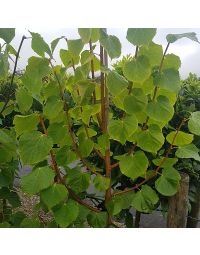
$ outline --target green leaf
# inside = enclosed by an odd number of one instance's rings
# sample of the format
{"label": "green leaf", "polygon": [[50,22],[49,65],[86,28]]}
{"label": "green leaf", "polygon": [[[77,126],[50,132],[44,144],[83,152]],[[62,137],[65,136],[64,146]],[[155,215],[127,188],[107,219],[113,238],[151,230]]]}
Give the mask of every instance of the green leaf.
{"label": "green leaf", "polygon": [[108,134],[104,134],[100,136],[97,138],[98,143],[96,145],[95,143],[95,148],[99,150],[102,154],[103,155],[105,156],[106,151],[109,147],[109,138]]}
{"label": "green leaf", "polygon": [[88,128],[87,129],[87,133],[86,130],[84,127],[85,126],[81,126],[76,134],[79,135],[80,133],[84,133],[86,137],[87,135],[89,138],[93,137],[97,135],[97,133],[94,129]]}
{"label": "green leaf", "polygon": [[20,227],[20,225],[23,219],[27,217],[26,216],[23,212],[17,212],[11,215],[13,216],[10,217],[10,221],[12,225],[12,226],[16,227]]}
{"label": "green leaf", "polygon": [[161,168],[166,168],[171,167],[177,163],[178,159],[176,158],[166,158],[163,164],[160,166],[160,164],[161,164],[162,161],[163,163],[163,157],[162,157],[160,158],[159,158],[152,160],[155,165],[160,167]]}
{"label": "green leaf", "polygon": [[81,39],[77,39],[75,40],[67,40],[68,48],[68,49],[71,53],[73,58],[81,53],[82,50],[84,46],[84,44]]}
{"label": "green leaf", "polygon": [[71,138],[68,132],[67,133],[67,129],[66,125],[63,125],[63,123],[53,123],[49,125],[48,130],[48,135],[51,139],[52,138],[54,144],[59,144],[61,148],[62,147],[67,144],[68,146],[69,147],[72,143]]}
{"label": "green leaf", "polygon": [[50,73],[49,63],[48,59],[40,58],[32,56],[33,57],[30,57],[28,61],[28,65],[26,66],[26,70],[22,77],[22,81],[25,87],[34,95],[39,95],[42,87],[42,79]]}
{"label": "green leaf", "polygon": [[176,156],[180,158],[192,158],[198,161],[200,161],[199,150],[194,144],[189,144],[178,148],[176,152]]}
{"label": "green leaf", "polygon": [[98,212],[100,213],[91,212],[87,217],[88,222],[91,227],[98,228],[105,228],[107,224],[107,213],[105,212]]}
{"label": "green leaf", "polygon": [[84,65],[90,63],[92,59],[93,61],[94,57],[94,54],[91,54],[89,50],[86,50],[82,52],[81,55],[81,65]]}
{"label": "green leaf", "polygon": [[79,56],[80,55],[72,56],[72,53],[68,50],[61,49],[60,52],[60,57],[62,62],[65,66],[66,68],[73,67],[73,66],[78,64],[80,59]]}
{"label": "green leaf", "polygon": [[109,73],[107,77],[107,86],[110,93],[115,96],[119,95],[123,90],[127,89],[128,85],[128,81],[122,76],[117,73],[118,72],[113,71],[109,72]]}
{"label": "green leaf", "polygon": [[64,36],[61,36],[61,37],[54,39],[51,43],[51,49],[52,53],[53,53],[56,47],[60,40],[64,38]]}
{"label": "green leaf", "polygon": [[154,78],[154,84],[159,87],[170,91],[172,92],[176,92],[177,93],[180,87],[180,79],[179,72],[177,70],[170,68],[171,69],[166,69],[159,75]]}
{"label": "green leaf", "polygon": [[164,59],[163,66],[162,68],[164,69],[168,69],[172,68],[178,70],[181,66],[181,61],[179,57],[173,54],[167,54]]}
{"label": "green leaf", "polygon": [[40,228],[40,223],[38,219],[36,219],[24,218],[21,223],[20,226],[22,228]]}
{"label": "green leaf", "polygon": [[94,146],[94,144],[92,140],[86,137],[84,133],[80,133],[78,137],[79,139],[79,149],[82,156],[83,157],[88,157],[92,151]]}
{"label": "green leaf", "polygon": [[13,148],[11,151],[10,148],[12,146],[10,143],[10,146],[5,145],[1,144],[0,147],[0,164],[5,164],[6,162],[10,162],[12,159],[16,157],[16,148],[13,144]]}
{"label": "green leaf", "polygon": [[154,28],[129,28],[127,31],[127,35],[126,37],[129,42],[136,46],[146,45],[150,43],[155,35],[156,33],[156,29]]}
{"label": "green leaf", "polygon": [[157,97],[156,101],[151,101],[153,102],[148,103],[146,111],[147,115],[154,120],[161,122],[163,122],[163,121],[167,123],[172,118],[174,113],[174,109],[172,105],[170,104],[169,99],[165,96],[161,95]]}
{"label": "green leaf", "polygon": [[100,112],[101,108],[101,105],[99,104],[95,104],[91,105],[86,105],[82,106],[81,118],[86,125],[90,125],[89,124],[91,117],[92,116],[93,116]]}
{"label": "green leaf", "polygon": [[0,28],[0,38],[2,38],[7,44],[11,42],[15,35],[15,28]]}
{"label": "green leaf", "polygon": [[46,52],[50,57],[52,57],[52,54],[50,49],[48,45],[41,36],[40,34],[32,32],[30,32],[32,36],[32,41],[31,46],[32,48],[39,56],[44,57]]}
{"label": "green leaf", "polygon": [[81,65],[83,66],[78,66],[75,71],[74,76],[75,74],[74,78],[75,82],[76,83],[80,81],[83,81],[87,79],[89,72],[89,70],[88,65]]}
{"label": "green leaf", "polygon": [[56,223],[61,227],[67,227],[73,223],[76,219],[78,216],[79,212],[79,208],[78,204],[74,201],[73,200],[69,200],[66,204],[62,205],[58,210],[54,211],[54,215]]}
{"label": "green leaf", "polygon": [[110,120],[108,128],[108,132],[109,134],[111,139],[116,140],[122,143],[123,144],[128,140],[133,133],[137,130],[138,124],[137,117],[136,119],[135,115],[130,115],[132,116],[126,116],[124,119],[120,120]]}
{"label": "green leaf", "polygon": [[58,152],[56,154],[56,161],[59,166],[61,166],[65,167],[69,164],[74,162],[74,161],[78,159],[76,154],[71,150],[71,148],[70,150],[68,145],[65,146],[58,150]]}
{"label": "green leaf", "polygon": [[51,120],[57,117],[63,109],[63,103],[61,99],[59,98],[61,97],[56,96],[52,96],[48,98],[46,103],[43,109],[43,114],[50,120]]}
{"label": "green leaf", "polygon": [[41,199],[48,207],[50,209],[53,207],[68,198],[68,192],[65,186],[61,184],[54,183],[54,184],[47,189],[43,190],[40,195],[41,197]]}
{"label": "green leaf", "polygon": [[[194,136],[192,134],[188,134],[184,132],[180,131],[176,134],[176,132],[177,131],[173,131],[171,132],[167,135],[166,139],[171,145],[173,141],[173,145],[178,146],[182,146],[192,143],[193,139]],[[175,137],[175,139],[174,141],[174,137]],[[176,136],[177,137],[174,136],[176,135]]]}
{"label": "green leaf", "polygon": [[124,111],[124,98],[127,96],[128,92],[129,91],[125,90],[122,92],[117,96],[113,96],[112,101],[115,105],[116,107]]}
{"label": "green leaf", "polygon": [[181,178],[180,175],[177,170],[172,167],[168,167],[170,168],[164,168],[162,172],[162,175],[156,180],[155,185],[156,188],[158,192],[165,196],[173,196],[178,190],[179,186],[179,182]]}
{"label": "green leaf", "polygon": [[112,59],[120,57],[121,53],[121,44],[119,40],[116,36],[111,35],[107,35],[104,31],[101,31],[100,37],[99,41],[100,41],[101,46],[103,46],[107,52],[110,58]]}
{"label": "green leaf", "polygon": [[17,52],[13,46],[9,44],[7,44],[6,47],[6,51],[10,54],[14,55],[15,57],[17,54]]}
{"label": "green leaf", "polygon": [[7,169],[5,170],[0,169],[0,187],[7,187],[13,183],[13,179],[10,173],[10,172],[7,171]]}
{"label": "green leaf", "polygon": [[136,58],[138,59],[134,59],[125,63],[123,69],[124,76],[129,80],[133,82],[144,82],[150,76],[151,72],[151,67],[148,58],[145,56],[140,56]]}
{"label": "green leaf", "polygon": [[19,152],[21,159],[25,165],[38,163],[46,158],[53,145],[52,139],[41,133],[37,131],[33,131],[31,132],[25,133],[20,136],[19,143]]}
{"label": "green leaf", "polygon": [[157,97],[160,95],[167,97],[171,105],[174,105],[176,103],[177,99],[177,93],[173,92],[170,91],[165,89],[159,88],[159,90],[157,92],[156,98]]}
{"label": "green leaf", "polygon": [[84,43],[89,43],[89,42],[91,38],[91,32],[92,34],[91,28],[78,28],[78,32],[81,38]]}
{"label": "green leaf", "polygon": [[93,92],[95,89],[95,84],[94,82],[86,81],[79,81],[78,83],[78,87],[80,95],[80,97],[79,104],[81,105],[88,104],[91,99],[91,96]]}
{"label": "green leaf", "polygon": [[157,204],[159,199],[156,193],[151,187],[147,185],[143,185],[140,191],[137,192],[134,197],[131,205],[137,210],[141,212],[148,213],[152,211],[154,209],[155,205],[156,204]]}
{"label": "green leaf", "polygon": [[15,115],[13,122],[14,126],[15,124],[15,129],[17,136],[19,136],[24,133],[27,132],[38,129],[37,128],[37,126],[39,122],[39,117],[37,113],[35,113],[28,115],[24,116],[20,115]]}
{"label": "green leaf", "polygon": [[92,52],[91,54],[89,50],[86,50],[82,52],[81,55],[81,64],[82,66],[87,64],[89,70],[91,70],[91,61],[93,61],[93,67],[94,71],[99,71],[100,69],[100,61]]}
{"label": "green leaf", "polygon": [[31,107],[33,102],[33,99],[26,89],[22,87],[21,87],[17,90],[16,95],[16,100],[19,110],[19,111],[23,113],[28,111]]}
{"label": "green leaf", "polygon": [[143,151],[138,151],[133,155],[124,155],[120,161],[119,164],[120,169],[123,174],[131,178],[131,179],[135,179],[138,177],[142,176],[146,173],[148,166],[148,160]]}
{"label": "green leaf", "polygon": [[45,101],[50,97],[52,96],[59,95],[60,95],[60,90],[56,81],[52,81],[48,82],[49,83],[43,85],[41,92],[42,95]]}
{"label": "green leaf", "polygon": [[21,204],[21,203],[19,195],[18,196],[17,192],[11,191],[7,194],[6,198],[11,206],[14,208],[16,208],[22,205]]}
{"label": "green leaf", "polygon": [[198,39],[196,35],[196,33],[192,32],[190,33],[174,34],[168,34],[166,37],[168,43],[173,43],[178,40],[182,38],[187,38],[191,40],[195,41],[199,43]]}
{"label": "green leaf", "polygon": [[8,200],[9,204],[14,208],[16,208],[20,206],[21,206],[21,204],[20,199],[17,193],[18,192],[12,191],[8,188],[6,187],[4,187],[0,189],[0,195],[1,199],[5,199]]}
{"label": "green leaf", "polygon": [[2,54],[0,51],[0,78],[6,79],[5,78],[7,77],[9,68],[8,55],[7,51],[6,51]]}
{"label": "green leaf", "polygon": [[129,95],[124,98],[124,107],[125,111],[129,114],[132,114],[143,111],[146,107],[147,103],[147,96],[144,94],[142,89],[138,88],[133,88],[132,91],[133,95]]}
{"label": "green leaf", "polygon": [[144,131],[141,131],[137,136],[137,145],[143,150],[149,152],[155,153],[161,148],[164,143],[164,137],[162,133],[162,131],[158,125],[153,124],[151,125],[150,125],[148,129]]}
{"label": "green leaf", "polygon": [[200,111],[196,111],[198,112],[193,112],[190,117],[190,119],[188,123],[188,127],[190,132],[196,135],[200,136]]}
{"label": "green leaf", "polygon": [[104,191],[108,189],[110,185],[110,179],[106,177],[99,175],[98,175],[94,178],[93,182],[96,189],[100,191]]}
{"label": "green leaf", "polygon": [[77,193],[80,193],[84,191],[89,187],[90,183],[90,174],[88,173],[82,172],[79,167],[75,167],[77,168],[69,169],[67,171],[67,182],[70,187]]}
{"label": "green leaf", "polygon": [[51,185],[53,184],[55,175],[54,171],[49,167],[47,166],[43,167],[41,167],[37,168],[27,175],[22,177],[21,183],[23,191],[31,195],[37,194],[39,192],[47,188]]}
{"label": "green leaf", "polygon": [[98,41],[100,36],[100,28],[91,28],[91,42],[94,43]]}
{"label": "green leaf", "polygon": [[131,205],[133,198],[135,195],[134,190],[133,192],[125,193],[120,195],[114,196],[107,204],[106,202],[106,207],[110,214],[112,215],[116,215],[120,213],[122,209],[128,209]]}
{"label": "green leaf", "polygon": [[[84,206],[80,204],[78,204],[79,208],[79,214],[76,220],[76,222],[78,222],[79,224],[80,221],[85,223],[86,221],[87,220],[87,216],[90,212],[90,210]],[[84,223],[84,228],[85,226],[85,225]]]}
{"label": "green leaf", "polygon": [[14,140],[12,136],[11,136],[9,131],[5,129],[0,129],[0,144],[3,144],[3,147],[13,153],[14,152],[16,152],[16,148],[15,139]]}
{"label": "green leaf", "polygon": [[154,66],[158,66],[160,65],[163,54],[163,50],[161,45],[156,44],[152,42],[148,44],[150,45],[144,45],[141,47],[140,47],[138,55],[143,55],[147,57],[151,66],[154,67]]}

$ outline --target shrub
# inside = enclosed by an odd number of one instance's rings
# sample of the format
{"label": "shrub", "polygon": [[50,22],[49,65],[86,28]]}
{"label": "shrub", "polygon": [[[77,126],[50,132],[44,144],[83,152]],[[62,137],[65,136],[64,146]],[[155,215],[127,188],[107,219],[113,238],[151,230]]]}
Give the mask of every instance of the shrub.
{"label": "shrub", "polygon": [[[198,137],[199,111],[186,118],[181,119],[174,129],[168,125],[174,114],[174,106],[180,86],[179,68],[181,63],[179,57],[172,54],[166,54],[170,44],[183,37],[198,41],[194,33],[167,36],[167,46],[163,53],[162,45],[155,44],[152,40],[156,33],[156,29],[127,29],[127,40],[136,47],[135,56],[124,60],[121,75],[108,67],[108,56],[112,59],[119,58],[121,54],[121,45],[119,39],[112,35],[108,35],[104,29],[86,29],[78,29],[81,39],[69,40],[64,37],[59,38],[51,42],[51,48],[39,34],[31,32],[32,40],[32,49],[40,56],[30,56],[25,71],[21,78],[22,84],[16,93],[16,108],[21,113],[16,115],[13,122],[14,128],[10,129],[9,139],[13,142],[16,134],[17,151],[24,165],[32,165],[33,171],[23,178],[21,183],[23,191],[32,196],[36,194],[41,198],[38,207],[52,212],[53,220],[51,224],[46,226],[75,227],[81,226],[102,227],[115,225],[113,221],[123,210],[132,207],[141,212],[152,212],[159,204],[159,193],[164,196],[172,196],[178,191],[180,177],[179,173],[173,166],[177,161],[179,156],[187,152],[192,158],[197,148],[192,143],[194,135]],[[66,40],[67,49],[60,49],[60,55],[63,65],[54,65],[53,54],[59,40]],[[6,143],[3,138],[9,131],[4,128],[1,132],[1,142],[4,147]],[[34,100],[40,105],[39,109],[35,110],[32,106]],[[100,58],[97,57],[96,50],[98,43],[100,44]],[[169,134],[165,133],[166,126],[171,129]],[[126,213],[126,223],[131,215]],[[100,71],[100,80],[95,78]],[[188,122],[189,132],[185,131]],[[128,187],[123,186],[129,180]],[[34,227],[36,219],[31,221]],[[177,157],[173,157],[175,149]]]}

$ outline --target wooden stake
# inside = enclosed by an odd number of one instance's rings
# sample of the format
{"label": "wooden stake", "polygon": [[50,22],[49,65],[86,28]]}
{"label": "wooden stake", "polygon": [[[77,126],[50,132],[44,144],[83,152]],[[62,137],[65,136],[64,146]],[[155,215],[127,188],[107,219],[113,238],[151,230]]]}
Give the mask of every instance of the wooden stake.
{"label": "wooden stake", "polygon": [[186,226],[188,210],[188,200],[189,180],[189,176],[185,173],[181,173],[181,178],[179,190],[173,197],[169,198],[169,205],[167,221],[167,227],[170,228],[185,228]]}

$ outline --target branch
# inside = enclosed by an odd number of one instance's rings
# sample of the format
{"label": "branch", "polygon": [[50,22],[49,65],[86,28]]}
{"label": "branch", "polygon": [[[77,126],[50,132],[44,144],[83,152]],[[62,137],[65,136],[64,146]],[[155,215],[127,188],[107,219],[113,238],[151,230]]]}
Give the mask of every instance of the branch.
{"label": "branch", "polygon": [[170,44],[171,43],[168,43],[165,50],[162,58],[161,61],[159,68],[159,74],[161,72],[164,60],[165,57]]}
{"label": "branch", "polygon": [[79,198],[65,183],[65,185],[68,190],[68,191],[72,198],[80,204],[84,206],[92,211],[96,212],[98,213],[102,211],[96,208],[91,206]]}
{"label": "branch", "polygon": [[51,64],[51,59],[49,62],[52,68],[53,72],[54,75],[58,83],[60,91],[61,98],[64,104],[64,109],[67,119],[68,129],[70,136],[72,140],[73,148],[76,154],[80,159],[86,168],[94,174],[98,175],[102,175],[101,174],[95,171],[89,164],[86,159],[84,159],[79,150],[74,136],[75,136],[74,132],[72,130],[71,122],[71,118],[69,114],[68,107],[67,103],[64,97],[64,91],[63,91],[61,83],[52,63]]}
{"label": "branch", "polygon": [[136,46],[135,54],[135,58],[137,58],[139,47],[140,46]]}
{"label": "branch", "polygon": [[[56,177],[57,180],[58,178],[61,182],[62,179],[59,168],[56,162],[54,154],[52,149],[51,148],[50,152],[52,167],[54,170],[56,174],[57,179]],[[43,131],[46,136],[48,136],[48,132],[45,125],[44,121],[41,115],[39,115],[40,124],[41,124]]]}
{"label": "branch", "polygon": [[[104,133],[105,131],[105,85],[104,74],[102,71],[100,75],[101,89],[101,121],[102,119],[101,124],[101,128]],[[104,64],[104,51],[102,46],[100,46],[100,65],[103,66]]]}
{"label": "branch", "polygon": [[[62,178],[59,167],[58,167],[53,150],[50,150],[50,155],[52,164],[52,168],[53,168],[58,178],[58,179],[67,189],[72,198],[78,202],[80,204],[86,207],[91,210],[96,212],[100,212],[100,210],[87,204],[87,203],[81,200],[71,189],[65,182],[64,178]],[[41,127],[42,125],[43,130],[45,135],[48,136],[48,132],[45,126],[43,118],[42,119],[41,115],[39,116]]]}
{"label": "branch", "polygon": [[[170,43],[168,43],[165,50],[161,60],[161,62],[159,66],[159,73],[161,73],[162,68],[165,56],[169,47]],[[158,88],[158,86],[155,86],[152,100],[154,103],[157,94]],[[145,130],[147,128],[148,120],[149,122],[149,117],[148,115],[144,124],[143,123],[143,128],[141,129]]]}
{"label": "branch", "polygon": [[[108,125],[109,115],[109,110],[108,112],[109,104],[109,97],[108,90],[106,86],[106,76],[102,71],[101,74],[101,113],[102,119],[101,126],[102,132],[103,134],[107,134]],[[112,198],[111,187],[111,168],[110,149],[110,141],[109,144],[105,152],[105,160],[104,158],[105,167],[106,177],[110,179],[110,184],[108,188],[105,193],[105,203],[107,203]],[[105,63],[105,66],[108,66],[108,57],[107,53],[103,47],[101,45],[100,48],[100,63],[102,67]],[[109,227],[110,226],[112,221],[109,213],[107,210],[108,218],[107,223],[107,227]]]}
{"label": "branch", "polygon": [[[132,91],[133,83],[134,82],[130,81],[129,82],[128,95],[130,95]],[[138,54],[139,46],[136,46],[135,55],[135,59],[136,59]]]}
{"label": "branch", "polygon": [[115,163],[111,165],[111,169],[113,169],[119,166],[119,162],[118,162],[116,163]]}
{"label": "branch", "polygon": [[[170,43],[168,43],[165,50],[163,55],[161,61],[159,68],[159,73],[161,72],[165,56],[169,47]],[[146,130],[147,129],[147,125],[149,121],[149,116],[147,116],[146,120],[142,127],[142,130]],[[154,90],[152,101],[155,101],[156,96],[158,89],[157,85]],[[134,145],[133,150],[132,148],[129,152],[129,154],[134,152],[137,146],[137,141]],[[116,163],[111,166],[112,169],[118,166],[119,164],[120,163]],[[137,57],[138,51],[138,45],[136,48],[135,54],[135,58]],[[129,89],[129,94],[131,93],[132,85]]]}
{"label": "branch", "polygon": [[[14,67],[11,79],[10,85],[12,86],[13,84],[14,79],[16,71],[18,60],[19,56],[24,40],[27,39],[23,34],[18,50],[16,56]],[[9,103],[10,98],[9,96],[5,103],[2,109],[1,109],[0,113],[1,115],[6,108],[8,103]]]}
{"label": "branch", "polygon": [[[92,80],[95,80],[94,67],[94,62],[92,58],[91,61],[91,68]],[[99,113],[96,114],[96,115],[99,125],[100,127],[101,125],[101,119]],[[90,54],[93,54],[92,43],[90,39],[89,44],[90,50]],[[96,101],[96,93],[94,89],[93,96],[93,102],[95,105]]]}
{"label": "branch", "polygon": [[133,191],[137,189],[145,183],[154,177],[158,175],[160,169],[163,165],[167,159],[169,155],[173,148],[173,144],[181,128],[184,124],[187,119],[183,119],[176,130],[176,132],[174,136],[171,144],[166,152],[165,156],[163,158],[160,163],[157,167],[152,175],[146,178],[138,184],[137,183],[134,187],[127,189],[126,189],[122,191],[116,192],[112,195],[113,197],[126,193]]}
{"label": "branch", "polygon": [[[133,147],[132,147],[128,153],[129,156],[131,153],[134,153],[137,146],[137,143],[135,143]],[[112,166],[111,164],[111,169],[115,168],[119,166],[119,162],[116,163],[115,162]]]}
{"label": "branch", "polygon": [[164,164],[173,148],[174,145],[173,145],[177,136],[179,131],[180,131],[181,127],[183,126],[187,119],[185,117],[181,122],[176,131],[171,144],[170,145],[170,146],[167,151],[164,158],[161,160],[160,164],[161,165],[157,167],[156,172],[157,172],[159,171],[161,166]]}

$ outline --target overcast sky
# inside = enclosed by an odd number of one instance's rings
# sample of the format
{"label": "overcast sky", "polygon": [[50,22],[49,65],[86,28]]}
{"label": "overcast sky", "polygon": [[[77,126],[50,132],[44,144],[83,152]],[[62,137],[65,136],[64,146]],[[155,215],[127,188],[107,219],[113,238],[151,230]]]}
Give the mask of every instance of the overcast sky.
{"label": "overcast sky", "polygon": [[[184,38],[170,45],[168,53],[172,53],[176,54],[180,57],[182,64],[180,72],[182,78],[186,78],[190,71],[200,76],[200,44],[185,38]],[[42,35],[46,42],[50,43],[54,39],[63,35],[70,39],[80,38],[79,37],[77,30],[78,29],[72,28],[44,29],[45,28],[35,30],[30,28],[29,30],[33,32],[37,32]],[[188,28],[187,29],[183,28],[159,28],[156,35],[153,40],[155,43],[162,44],[165,48],[166,44],[166,35],[170,33],[175,33],[196,32],[198,38],[200,41],[200,28],[196,28],[192,29]],[[134,49],[133,45],[129,43],[126,39],[126,33],[127,29],[123,28],[108,28],[108,34],[116,35],[120,39],[122,46],[122,55],[130,54],[134,54]],[[25,68],[27,61],[28,57],[34,54],[31,48],[31,40],[26,40],[22,48],[21,53],[21,57],[18,63],[18,68],[21,69]],[[16,29],[16,36],[13,41],[13,45],[17,48],[20,42],[20,40],[23,34],[30,36],[28,29]],[[59,56],[59,48],[66,48],[66,45],[63,39],[58,45],[58,47],[55,53],[55,58],[58,64],[60,63]]]}

